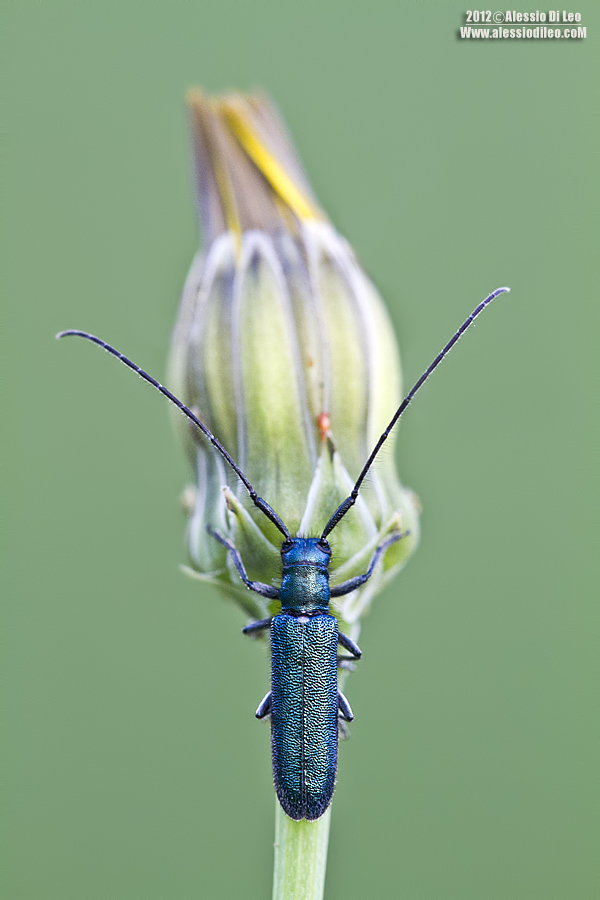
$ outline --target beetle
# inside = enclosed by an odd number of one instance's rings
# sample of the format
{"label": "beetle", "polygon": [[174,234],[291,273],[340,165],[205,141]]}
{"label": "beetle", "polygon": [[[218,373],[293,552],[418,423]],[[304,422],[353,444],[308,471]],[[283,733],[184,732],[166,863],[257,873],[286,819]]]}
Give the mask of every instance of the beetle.
{"label": "beetle", "polygon": [[[259,496],[226,449],[195,414],[164,386],[109,344],[88,332],[73,329],[60,332],[56,337],[77,336],[97,344],[138,374],[172,402],[195,424],[241,480],[255,506],[277,527],[284,539],[281,545],[282,577],[280,587],[250,580],[239,552],[234,543],[209,524],[208,531],[229,553],[241,579],[248,589],[268,598],[281,601],[281,612],[270,618],[252,622],[242,630],[250,635],[269,629],[271,649],[271,688],[258,706],[256,717],[260,719],[270,715],[273,776],[277,797],[286,814],[294,820],[320,818],[329,806],[334,791],[337,765],[338,733],[344,722],[354,719],[351,707],[337,684],[337,669],[362,656],[360,649],[350,637],[339,631],[337,621],[330,609],[330,600],[353,591],[368,581],[388,548],[404,536],[396,530],[376,547],[365,573],[334,586],[329,586],[330,547],[327,537],[356,502],[362,483],[390,432],[419,389],[474,320],[495,297],[511,289],[502,286],[490,294],[475,308],[406,395],[373,449],[348,496],[333,513],[319,537],[292,536],[283,521],[267,502]],[[339,659],[337,653],[339,644],[351,655]]]}

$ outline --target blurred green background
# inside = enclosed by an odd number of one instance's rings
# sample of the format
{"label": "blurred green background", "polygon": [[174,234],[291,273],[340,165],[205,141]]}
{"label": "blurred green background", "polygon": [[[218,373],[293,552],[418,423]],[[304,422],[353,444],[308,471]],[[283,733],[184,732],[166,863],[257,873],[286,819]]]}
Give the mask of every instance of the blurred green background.
{"label": "blurred green background", "polygon": [[71,2],[16,0],[2,4],[2,249],[4,402],[4,795],[5,837],[0,896],[9,900],[148,900],[271,896],[273,809],[268,729],[252,717],[268,683],[268,661],[261,648],[239,634],[245,618],[216,594],[183,577],[183,518],[177,501],[189,475],[161,400],[104,355],[82,344],[55,344],[54,332],[71,326],[95,330],[160,378],[181,287],[197,243],[184,93],[188,87],[266,89],[280,106],[323,207],[356,249],[389,303],[402,349],[405,380],[411,384],[463,318],[490,289],[509,283],[513,294],[498,300],[437,373],[402,422],[398,456],[401,476],[423,500],[423,545],[393,586],[377,600],[361,634],[364,660],[346,687],[356,715],[351,741],[341,748],[326,897],[586,900],[600,896],[596,864],[598,830],[597,455],[597,162],[598,6],[579,3],[586,41],[460,41],[456,34],[466,12],[458,3],[338,2]]}

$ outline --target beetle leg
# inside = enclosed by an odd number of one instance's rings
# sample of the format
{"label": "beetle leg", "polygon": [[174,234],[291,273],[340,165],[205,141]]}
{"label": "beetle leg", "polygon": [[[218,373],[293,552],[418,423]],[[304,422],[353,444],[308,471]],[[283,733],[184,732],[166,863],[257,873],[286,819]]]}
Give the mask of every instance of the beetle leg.
{"label": "beetle leg", "polygon": [[342,692],[338,690],[338,706],[341,718],[348,722],[353,720],[354,716],[352,710],[348,701]]}
{"label": "beetle leg", "polygon": [[255,621],[250,623],[242,629],[242,633],[247,634],[252,634],[259,631],[264,630],[270,627],[272,621],[272,617],[269,618]]}
{"label": "beetle leg", "polygon": [[233,561],[241,579],[249,589],[263,596],[270,598],[279,598],[279,590],[272,586],[259,582],[251,581],[248,577],[239,552],[233,543],[208,523],[206,527],[208,533],[212,536],[230,552]]}
{"label": "beetle leg", "polygon": [[372,556],[366,573],[355,577],[335,586],[330,589],[330,596],[340,596],[349,593],[364,584],[371,576],[383,553],[394,543],[403,537],[407,536],[409,532],[395,532],[379,545],[375,550]]}
{"label": "beetle leg", "polygon": [[270,690],[261,701],[257,709],[255,714],[256,718],[261,719],[268,715],[271,711],[272,699],[272,694]]}
{"label": "beetle leg", "polygon": [[358,646],[350,637],[340,631],[338,634],[338,643],[343,647],[356,659],[360,659],[362,655],[362,652]]}

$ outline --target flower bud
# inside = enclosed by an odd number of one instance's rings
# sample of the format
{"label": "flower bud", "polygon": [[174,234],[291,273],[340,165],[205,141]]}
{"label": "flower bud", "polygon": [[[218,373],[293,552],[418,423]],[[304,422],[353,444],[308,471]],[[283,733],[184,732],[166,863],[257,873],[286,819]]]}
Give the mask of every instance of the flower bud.
{"label": "flower bud", "polygon": [[[400,404],[401,384],[398,353],[388,312],[346,241],[336,232],[316,202],[283,124],[267,99],[259,95],[227,95],[211,99],[195,91],[189,97],[193,133],[203,251],[194,260],[184,290],[173,338],[170,384],[175,392],[189,405],[226,448],[257,492],[279,514],[291,534],[320,535],[333,512],[350,492],[375,443]],[[207,524],[223,532],[238,547],[250,579],[279,584],[281,533],[251,501],[243,484],[201,434],[178,416],[177,426],[194,470],[196,490],[188,493],[188,548],[191,570],[236,598],[252,618],[264,618],[275,613],[278,604],[246,589],[226,549],[207,532]],[[392,435],[362,486],[357,503],[329,535],[333,553],[330,577],[332,585],[366,571],[372,552],[385,536],[399,529],[407,535],[390,547],[370,580],[359,589],[334,601],[333,607],[347,627],[355,624],[374,594],[405,562],[418,542],[418,502],[414,494],[401,486],[395,470]]]}

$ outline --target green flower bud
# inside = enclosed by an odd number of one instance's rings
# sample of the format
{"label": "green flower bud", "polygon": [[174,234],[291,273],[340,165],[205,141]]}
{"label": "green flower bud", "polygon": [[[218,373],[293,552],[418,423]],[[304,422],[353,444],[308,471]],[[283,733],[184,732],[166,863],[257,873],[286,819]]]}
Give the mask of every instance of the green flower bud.
{"label": "green flower bud", "polygon": [[[291,534],[319,535],[334,511],[348,495],[377,440],[401,402],[401,383],[398,352],[386,309],[346,241],[333,228],[315,200],[284,127],[268,99],[236,94],[210,99],[196,91],[190,95],[200,213],[204,251],[194,260],[185,287],[173,339],[170,381],[174,391],[190,406],[227,449],[255,488],[285,522]],[[201,434],[178,416],[177,425],[195,473],[195,489],[187,492],[189,570],[233,596],[253,618],[264,618],[276,612],[277,603],[246,589],[224,547],[206,532],[209,523],[235,542],[251,579],[276,584],[280,575],[281,533],[253,504],[239,479]],[[357,503],[329,535],[332,548],[331,584],[363,573],[376,546],[390,533],[399,529],[409,534],[389,548],[371,579],[355,592],[335,600],[334,609],[351,632],[373,596],[404,564],[418,543],[418,499],[397,480],[392,436],[362,487]]]}

